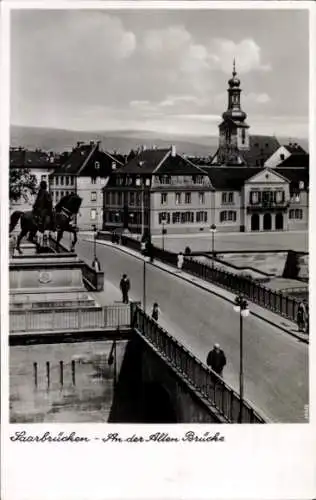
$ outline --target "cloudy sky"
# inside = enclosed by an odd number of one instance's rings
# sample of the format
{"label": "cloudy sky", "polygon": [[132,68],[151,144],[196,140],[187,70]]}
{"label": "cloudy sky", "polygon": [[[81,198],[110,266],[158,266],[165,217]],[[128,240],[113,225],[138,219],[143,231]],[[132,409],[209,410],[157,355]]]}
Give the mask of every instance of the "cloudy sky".
{"label": "cloudy sky", "polygon": [[252,133],[266,133],[292,137],[308,137],[308,13],[304,11],[264,10],[172,10],[97,10],[21,10],[12,12],[11,35],[11,123],[17,125],[50,127],[77,130],[145,130],[177,134],[216,135],[220,116],[227,106],[227,80],[231,73],[233,56],[242,82],[242,107],[248,114],[248,121]]}

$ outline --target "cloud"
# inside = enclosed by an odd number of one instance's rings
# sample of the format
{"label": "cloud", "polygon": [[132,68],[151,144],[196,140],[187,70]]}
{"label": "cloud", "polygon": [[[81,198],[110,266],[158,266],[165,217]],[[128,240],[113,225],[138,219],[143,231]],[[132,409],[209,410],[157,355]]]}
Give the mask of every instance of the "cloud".
{"label": "cloud", "polygon": [[210,59],[215,67],[229,74],[232,70],[233,59],[236,58],[236,68],[238,72],[245,73],[256,70],[257,71],[271,71],[271,64],[263,64],[261,60],[261,49],[257,43],[252,39],[249,38],[242,40],[238,43],[228,39],[220,38],[216,38],[211,41],[209,46],[210,50]]}
{"label": "cloud", "polygon": [[267,93],[259,93],[261,94],[253,93],[248,93],[250,94],[245,94],[244,98],[246,103],[250,102],[251,103],[262,104],[266,104],[271,101],[271,99]]}

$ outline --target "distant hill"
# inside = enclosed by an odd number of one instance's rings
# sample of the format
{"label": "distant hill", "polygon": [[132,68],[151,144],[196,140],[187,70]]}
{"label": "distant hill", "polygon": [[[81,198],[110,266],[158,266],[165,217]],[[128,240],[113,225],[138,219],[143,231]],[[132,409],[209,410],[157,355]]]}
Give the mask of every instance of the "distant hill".
{"label": "distant hill", "polygon": [[[215,154],[218,143],[218,136],[184,136],[164,134],[159,134],[149,131],[142,131],[124,130],[81,132],[68,130],[32,127],[24,127],[12,125],[11,132],[10,145],[16,147],[21,146],[30,149],[34,149],[38,148],[47,151],[52,150],[56,152],[60,152],[71,149],[79,141],[89,142],[91,140],[100,140],[102,148],[109,151],[116,151],[124,154],[142,145],[149,147],[156,146],[162,148],[168,148],[172,144],[176,146],[178,152],[184,154],[200,156],[207,156]],[[292,138],[292,142],[297,142],[308,152],[308,141],[305,139],[298,139]],[[278,139],[281,144],[287,144],[288,138],[279,137]]]}
{"label": "distant hill", "polygon": [[14,147],[20,146],[31,149],[39,148],[45,150],[52,150],[58,152],[71,149],[79,141],[89,142],[91,140],[100,140],[102,148],[106,150],[127,153],[131,150],[143,145],[150,147],[154,145],[160,148],[167,148],[174,144],[179,153],[206,156],[214,154],[217,148],[218,138],[212,136],[208,137],[176,136],[165,134],[157,134],[145,131],[128,131],[130,130],[81,132],[67,130],[29,127],[11,126],[11,132],[10,145]]}

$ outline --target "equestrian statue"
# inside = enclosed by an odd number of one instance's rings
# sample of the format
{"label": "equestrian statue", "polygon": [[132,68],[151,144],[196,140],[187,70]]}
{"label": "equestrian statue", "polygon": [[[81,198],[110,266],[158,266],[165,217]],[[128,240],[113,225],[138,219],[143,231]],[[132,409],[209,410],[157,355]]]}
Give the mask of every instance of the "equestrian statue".
{"label": "equestrian statue", "polygon": [[[39,253],[41,246],[40,241],[43,243],[48,232],[57,232],[57,245],[62,240],[64,231],[73,234],[73,239],[71,249],[73,252],[77,241],[77,233],[78,229],[73,223],[74,217],[78,214],[82,200],[77,194],[73,193],[65,195],[56,205],[54,210],[50,193],[47,190],[47,185],[45,181],[41,181],[39,191],[35,202],[33,206],[33,210],[28,212],[16,211],[11,214],[9,232],[13,231],[20,219],[21,231],[17,238],[16,249],[21,255],[22,253],[20,246],[21,241],[25,236],[29,235],[28,240],[37,245],[37,250]],[[35,238],[38,233],[39,238],[36,240]]]}

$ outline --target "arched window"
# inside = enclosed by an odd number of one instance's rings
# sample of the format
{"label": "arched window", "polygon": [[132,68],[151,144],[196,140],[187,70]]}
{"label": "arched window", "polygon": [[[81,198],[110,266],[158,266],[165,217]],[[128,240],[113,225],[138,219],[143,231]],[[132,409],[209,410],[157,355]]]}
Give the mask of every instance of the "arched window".
{"label": "arched window", "polygon": [[246,140],[246,132],[244,128],[242,128],[242,144],[245,144]]}

